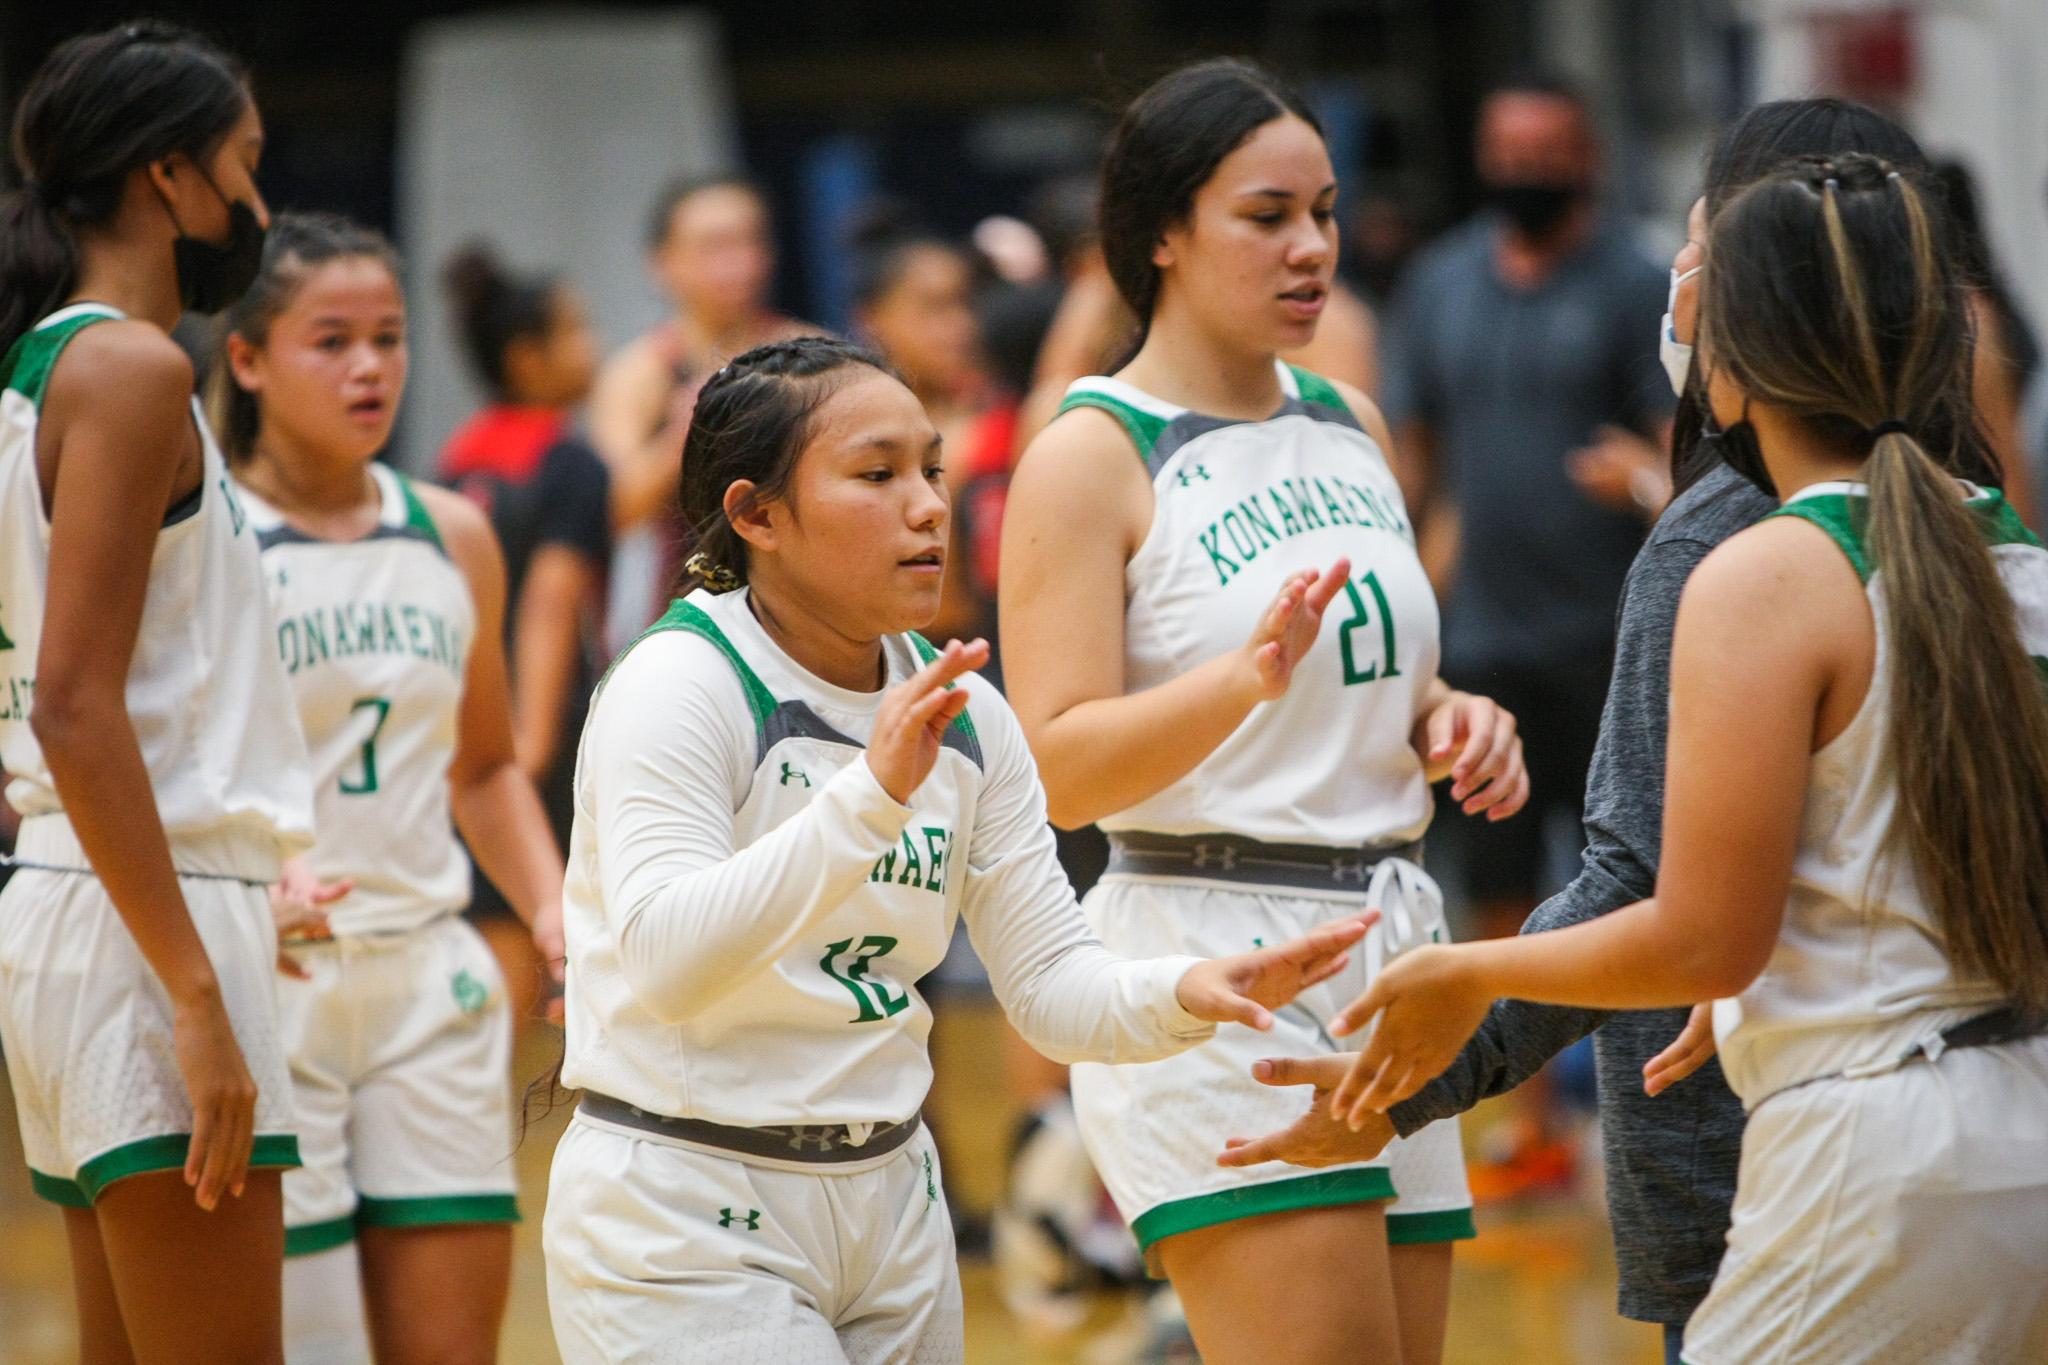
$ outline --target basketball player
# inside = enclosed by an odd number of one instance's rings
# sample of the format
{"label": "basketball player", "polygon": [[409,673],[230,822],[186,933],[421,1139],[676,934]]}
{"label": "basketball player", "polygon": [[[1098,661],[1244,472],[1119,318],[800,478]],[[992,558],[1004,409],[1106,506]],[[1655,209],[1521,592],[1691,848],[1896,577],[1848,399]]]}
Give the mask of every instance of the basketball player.
{"label": "basketball player", "polygon": [[255,535],[192,393],[193,366],[168,334],[184,310],[218,311],[253,277],[268,216],[254,181],[264,130],[239,66],[201,38],[165,24],[132,24],[60,45],[30,79],[15,117],[13,143],[25,183],[0,209],[0,349],[0,757],[21,822],[14,875],[0,895],[0,1025],[35,1190],[64,1208],[86,1365],[139,1360],[275,1361],[279,1350],[280,1170],[299,1161],[272,982],[276,943],[265,890],[286,856],[309,845],[312,814],[305,745],[267,622]]}
{"label": "basketball player", "polygon": [[286,1177],[286,1351],[291,1365],[367,1361],[362,1304],[379,1363],[493,1361],[509,1280],[515,1202],[508,1072],[514,1027],[495,957],[459,912],[470,900],[470,868],[454,828],[534,927],[542,959],[559,959],[561,860],[532,783],[514,760],[502,626],[506,587],[502,556],[486,518],[463,496],[413,482],[371,458],[387,444],[407,375],[407,342],[396,256],[380,235],[330,215],[285,215],[273,226],[257,281],[227,313],[211,384],[212,414],[261,547],[279,651],[313,758],[317,842],[287,880],[324,886],[328,938],[287,942],[279,1009],[292,1068],[304,1168]]}
{"label": "basketball player", "polygon": [[1124,961],[1089,938],[1057,860],[1030,754],[1000,694],[969,671],[988,655],[981,641],[934,650],[910,630],[937,612],[948,520],[934,427],[910,391],[868,351],[816,337],[751,350],[711,377],[699,401],[685,454],[682,506],[700,532],[691,572],[710,589],[685,596],[610,671],[583,737],[565,913],[570,959],[565,1080],[585,1095],[555,1157],[545,1229],[552,1316],[564,1360],[576,1365],[633,1358],[706,1365],[749,1359],[867,1365],[962,1361],[959,1273],[933,1145],[917,1119],[930,1082],[929,1007],[913,986],[944,957],[956,920],[964,919],[1005,1009],[1035,1045],[1061,1058],[1132,1062],[1168,1055],[1207,1037],[1220,1019],[1269,1028],[1276,1008],[1340,968],[1368,919],[1343,915],[1291,942],[1213,961],[1187,956]]}
{"label": "basketball player", "polygon": [[1497,996],[1603,1008],[1646,1008],[1711,998],[1723,1071],[1748,1113],[1727,1252],[1682,1341],[1691,1365],[2034,1361],[2048,1354],[2048,871],[2048,718],[2038,664],[2048,653],[2048,555],[1999,493],[1957,477],[1963,445],[1937,439],[1967,374],[1968,316],[1935,202],[1921,177],[1865,155],[1797,162],[1734,197],[1708,225],[1696,349],[1722,459],[1784,503],[1781,510],[1715,548],[1687,581],[1675,633],[1665,835],[1655,897],[1580,926],[1457,948],[1429,948],[1391,966],[1339,1022],[1347,1030],[1378,1017],[1370,1042],[1329,1103],[1353,1124],[1432,1077]]}
{"label": "basketball player", "polygon": [[[1512,815],[1528,791],[1513,719],[1486,699],[1453,692],[1436,677],[1438,616],[1388,458],[1386,426],[1364,395],[1278,360],[1313,336],[1335,272],[1335,182],[1321,134],[1302,100],[1259,69],[1227,60],[1184,68],[1139,97],[1122,119],[1104,163],[1100,226],[1108,270],[1145,329],[1134,357],[1113,377],[1083,378],[1027,454],[1010,493],[1000,585],[1009,685],[1061,826],[1100,822],[1112,837],[1111,869],[1085,903],[1090,925],[1115,952],[1223,954],[1290,937],[1341,907],[1385,910],[1352,979],[1360,982],[1387,956],[1444,936],[1440,894],[1415,861],[1431,810],[1430,781],[1447,776],[1467,810]],[[1076,1067],[1073,1098],[1092,1157],[1150,1259],[1180,1291],[1197,1345],[1210,1365],[1358,1358],[1434,1362],[1442,1348],[1452,1239],[1473,1235],[1456,1124],[1435,1125],[1376,1159],[1310,1175],[1280,1166],[1228,1171],[1215,1162],[1227,1138],[1285,1113],[1249,1072],[1278,1040],[1302,1056],[1336,1050],[1324,1027],[1342,996],[1327,989],[1304,996],[1270,1041],[1233,1028],[1176,1059],[1141,1068]],[[1282,1296],[1316,1308],[1275,1334],[1268,1306]]]}

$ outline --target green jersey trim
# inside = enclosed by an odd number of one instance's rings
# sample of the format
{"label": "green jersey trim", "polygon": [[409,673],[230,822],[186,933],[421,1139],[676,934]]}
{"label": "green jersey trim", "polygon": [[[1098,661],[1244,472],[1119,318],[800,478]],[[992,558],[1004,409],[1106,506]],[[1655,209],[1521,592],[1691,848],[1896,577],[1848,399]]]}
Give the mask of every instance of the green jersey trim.
{"label": "green jersey trim", "polygon": [[1172,419],[1140,408],[1105,393],[1085,388],[1069,390],[1056,411],[1056,416],[1080,407],[1092,407],[1106,412],[1118,420],[1136,447],[1141,459],[1148,459],[1154,446]]}
{"label": "green jersey trim", "polygon": [[614,669],[639,643],[657,634],[678,630],[697,635],[713,645],[726,658],[737,674],[757,729],[763,729],[778,706],[775,698],[708,614],[688,600],[674,599],[666,612],[632,641],[612,663],[598,683],[600,691]]}
{"label": "green jersey trim", "polygon": [[392,470],[403,499],[406,515],[405,526],[421,534],[445,555],[447,551],[437,526],[423,500],[419,497],[412,480],[398,471]]}
{"label": "green jersey trim", "polygon": [[104,305],[82,304],[53,314],[17,340],[0,363],[5,388],[23,394],[38,411],[45,396],[51,372],[66,345],[82,329],[97,322],[120,319],[125,315]]}
{"label": "green jersey trim", "polygon": [[[940,651],[918,632],[911,632],[909,637],[922,664],[928,665],[939,657]],[[959,730],[968,738],[978,741],[978,736],[967,711],[963,710],[949,728]],[[957,684],[949,683],[946,690],[952,690]]]}
{"label": "green jersey trim", "polygon": [[1143,1251],[1168,1236],[1269,1213],[1394,1199],[1397,1193],[1387,1167],[1374,1166],[1337,1170],[1230,1189],[1160,1204],[1137,1217],[1131,1228]]}
{"label": "green jersey trim", "polygon": [[1355,417],[1343,396],[1331,381],[1309,370],[1289,364],[1287,368],[1294,375],[1300,400],[1332,408]]}
{"label": "green jersey trim", "polygon": [[[1849,560],[1863,583],[1867,586],[1875,569],[1867,544],[1868,500],[1863,485],[1835,485],[1827,491],[1804,493],[1765,517],[1785,516],[1804,520],[1824,531]],[[1977,522],[1979,534],[1987,546],[2026,545],[2041,548],[2043,543],[2025,526],[2002,493],[1994,489],[1978,489],[1965,500]]]}

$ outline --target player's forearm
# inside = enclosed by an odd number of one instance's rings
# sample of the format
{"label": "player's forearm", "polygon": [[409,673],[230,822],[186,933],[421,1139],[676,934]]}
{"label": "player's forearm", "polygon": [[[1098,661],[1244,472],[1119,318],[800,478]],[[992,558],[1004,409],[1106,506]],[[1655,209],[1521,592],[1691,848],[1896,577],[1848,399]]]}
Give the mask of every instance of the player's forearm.
{"label": "player's forearm", "polygon": [[[607,879],[606,900],[616,911],[616,938],[622,971],[637,1000],[664,1023],[685,1023],[772,967],[806,931],[835,912],[874,872],[876,861],[895,848],[911,813],[885,792],[864,762],[855,762],[824,784],[809,805],[761,840],[712,865],[665,877],[658,866],[623,871],[616,883]],[[618,863],[622,856],[600,832],[600,861]]]}
{"label": "player's forearm", "polygon": [[1230,652],[1154,688],[1129,695],[1084,701],[1037,728],[1030,738],[1054,823],[1066,829],[1088,824],[1150,798],[1191,772],[1233,733],[1261,700],[1238,650]]}
{"label": "player's forearm", "polygon": [[1669,908],[1652,898],[1569,928],[1459,946],[1472,980],[1492,996],[1549,1004],[1611,1010],[1673,1007],[1739,994],[1759,972],[1763,963],[1731,934],[1700,934],[1678,920]]}
{"label": "player's forearm", "polygon": [[560,899],[563,879],[563,861],[533,782],[520,766],[509,758],[477,774],[459,779],[451,777],[451,808],[457,828],[482,871],[499,888],[520,918],[531,926],[543,907]]}
{"label": "player's forearm", "polygon": [[218,981],[180,890],[145,762],[125,706],[125,697],[96,696],[86,687],[41,688],[31,723],[70,823],[91,866],[137,946],[175,1004],[182,1007],[218,997]]}

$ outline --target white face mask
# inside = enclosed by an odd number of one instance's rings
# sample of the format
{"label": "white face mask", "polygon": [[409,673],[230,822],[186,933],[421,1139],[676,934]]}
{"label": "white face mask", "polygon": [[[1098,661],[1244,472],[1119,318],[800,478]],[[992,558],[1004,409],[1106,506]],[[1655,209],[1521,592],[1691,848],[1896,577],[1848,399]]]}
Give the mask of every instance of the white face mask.
{"label": "white face mask", "polygon": [[1676,296],[1682,283],[1698,273],[1702,267],[1696,266],[1682,274],[1674,267],[1670,273],[1670,287],[1667,302],[1667,310],[1661,321],[1659,344],[1660,358],[1675,394],[1682,396],[1690,370],[1694,347],[1676,340],[1673,320]]}

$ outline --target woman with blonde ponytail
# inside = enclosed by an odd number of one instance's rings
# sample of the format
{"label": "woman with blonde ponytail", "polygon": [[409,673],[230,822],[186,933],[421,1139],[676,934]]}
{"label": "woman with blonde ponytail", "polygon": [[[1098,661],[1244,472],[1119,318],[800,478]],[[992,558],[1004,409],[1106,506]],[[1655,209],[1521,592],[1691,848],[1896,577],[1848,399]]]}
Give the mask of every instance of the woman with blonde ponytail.
{"label": "woman with blonde ponytail", "polygon": [[1781,509],[1709,554],[1686,586],[1675,639],[1663,857],[1654,898],[1572,929],[1404,955],[1343,1015],[1333,1033],[1376,1025],[1355,1069],[1330,1097],[1332,1113],[1355,1124],[1413,1092],[1447,1063],[1497,996],[1602,1008],[1646,1008],[1711,998],[1724,1073],[1749,1114],[1728,1248],[1711,1292],[1687,1325],[1682,1359],[1696,1365],[1856,1361],[1973,1364],[2048,1360],[2048,816],[2048,555],[1998,493],[1959,478],[1970,453],[1935,437],[1955,405],[1970,336],[1942,227],[1917,179],[1867,156],[1798,163],[1733,198],[1709,225],[1698,340],[1721,457],[1778,493]]}

